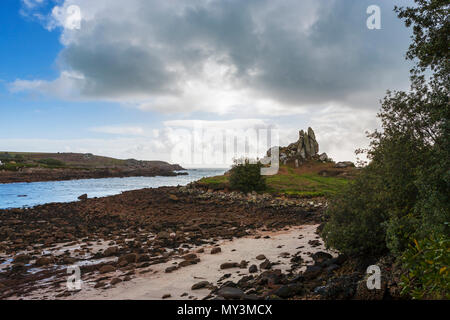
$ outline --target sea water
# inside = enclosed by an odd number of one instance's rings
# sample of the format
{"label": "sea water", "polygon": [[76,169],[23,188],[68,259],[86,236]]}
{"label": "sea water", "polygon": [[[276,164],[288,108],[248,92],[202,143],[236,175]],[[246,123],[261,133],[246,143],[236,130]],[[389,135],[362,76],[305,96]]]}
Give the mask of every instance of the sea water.
{"label": "sea water", "polygon": [[69,202],[76,201],[79,196],[83,194],[88,194],[88,197],[101,197],[119,194],[124,191],[134,190],[146,188],[156,188],[164,186],[184,186],[191,182],[196,181],[204,177],[222,175],[227,169],[190,169],[185,171],[189,175],[182,175],[171,177],[155,176],[157,177],[137,177],[115,178],[89,179],[60,181],[0,184],[0,209],[28,207],[55,202]]}

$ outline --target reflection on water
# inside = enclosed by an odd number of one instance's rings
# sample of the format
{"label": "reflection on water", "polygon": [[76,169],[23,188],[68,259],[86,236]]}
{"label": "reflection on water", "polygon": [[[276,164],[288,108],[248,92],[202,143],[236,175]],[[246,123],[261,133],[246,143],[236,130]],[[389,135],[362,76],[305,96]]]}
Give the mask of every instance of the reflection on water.
{"label": "reflection on water", "polygon": [[163,186],[169,186],[186,185],[191,182],[198,180],[204,177],[220,175],[227,171],[224,169],[189,169],[188,175],[184,175],[172,177],[138,177],[116,178],[95,179],[43,182],[24,183],[0,184],[0,209],[10,208],[27,207],[54,202],[67,202],[76,201],[78,197],[83,194],[88,194],[89,197],[100,197],[114,195],[126,191],[147,188],[155,188]]}

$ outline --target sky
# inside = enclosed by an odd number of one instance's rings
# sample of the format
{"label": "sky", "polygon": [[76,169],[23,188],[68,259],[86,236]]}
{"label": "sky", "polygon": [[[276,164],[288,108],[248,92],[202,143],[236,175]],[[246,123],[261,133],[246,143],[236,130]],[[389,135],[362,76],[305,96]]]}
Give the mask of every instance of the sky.
{"label": "sky", "polygon": [[[337,161],[355,160],[355,149],[367,146],[366,132],[380,127],[376,115],[387,90],[408,90],[410,65],[405,59],[411,33],[393,11],[394,5],[412,5],[411,0],[276,0],[175,0],[169,1],[147,0],[2,0],[0,6],[0,151],[58,152],[83,152],[115,157],[176,162],[189,166],[220,166],[219,160],[213,163],[204,157],[180,157],[176,150],[186,148],[196,153],[194,143],[195,129],[204,128],[215,133],[201,138],[202,154],[223,150],[223,133],[237,136],[265,128],[277,131],[280,145],[286,145],[298,139],[298,130],[314,128],[321,150]],[[366,10],[372,5],[380,7],[380,29],[369,29],[366,22],[373,13]]]}

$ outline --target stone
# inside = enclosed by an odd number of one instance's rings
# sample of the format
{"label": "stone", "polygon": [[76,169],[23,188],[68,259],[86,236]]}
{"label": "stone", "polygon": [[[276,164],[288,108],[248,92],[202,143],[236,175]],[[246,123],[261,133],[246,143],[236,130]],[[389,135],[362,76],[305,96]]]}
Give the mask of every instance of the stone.
{"label": "stone", "polygon": [[215,247],[211,250],[211,254],[217,254],[221,252],[222,251],[220,247]]}
{"label": "stone", "polygon": [[86,194],[82,194],[84,195],[80,195],[78,198],[78,200],[87,200],[88,199],[88,195]]}
{"label": "stone", "polygon": [[353,299],[355,295],[358,280],[360,276],[357,273],[352,275],[346,275],[335,278],[330,278],[325,286],[320,286],[315,288],[313,292],[320,295],[325,298],[329,300],[342,300]]}
{"label": "stone", "polygon": [[285,299],[294,296],[303,292],[304,288],[301,284],[290,284],[286,285],[283,285],[274,291],[273,294],[281,298]]}
{"label": "stone", "polygon": [[22,272],[26,270],[25,264],[23,263],[15,263],[14,265],[13,263],[12,270],[14,272]]}
{"label": "stone", "polygon": [[128,261],[124,260],[123,260],[119,262],[118,263],[118,267],[121,268],[125,267],[129,264]]}
{"label": "stone", "polygon": [[170,238],[170,234],[169,233],[165,231],[162,231],[158,233],[156,238],[159,239],[168,239]]}
{"label": "stone", "polygon": [[62,262],[63,264],[67,265],[71,265],[75,263],[76,262],[76,258],[65,256],[67,257],[63,257]]}
{"label": "stone", "polygon": [[127,261],[129,263],[133,263],[137,261],[137,254],[135,253],[130,253],[120,257],[118,261],[119,263],[123,261]]}
{"label": "stone", "polygon": [[170,273],[178,269],[178,267],[176,266],[170,266],[172,267],[168,267],[165,269],[165,273]]}
{"label": "stone", "polygon": [[312,279],[317,277],[322,272],[322,268],[318,266],[308,266],[304,272],[303,275],[305,279]]}
{"label": "stone", "polygon": [[106,265],[102,266],[99,270],[100,273],[102,274],[107,273],[113,272],[117,269],[114,266],[110,265]]}
{"label": "stone", "polygon": [[329,160],[329,159],[326,153],[321,153],[323,154],[319,155],[319,159],[320,161],[325,162]]}
{"label": "stone", "polygon": [[267,258],[265,261],[260,264],[259,268],[262,269],[268,270],[272,268],[272,264]]}
{"label": "stone", "polygon": [[189,254],[182,256],[182,259],[187,260],[193,260],[197,258],[197,255],[193,253],[192,253],[190,254]]}
{"label": "stone", "polygon": [[[318,154],[319,150],[319,146],[313,129],[309,127],[307,131],[301,130],[299,132],[299,137],[297,141],[288,145],[287,147],[280,147],[279,152],[280,157],[279,158],[283,164],[292,163],[295,167],[299,167],[305,160],[318,159],[321,157]],[[270,157],[273,151],[273,147],[267,151],[267,156]],[[328,158],[325,153],[321,161],[326,161]]]}
{"label": "stone", "polygon": [[126,275],[123,279],[124,282],[132,280],[130,279],[132,278],[128,275]]}
{"label": "stone", "polygon": [[255,265],[251,265],[249,268],[249,273],[256,273],[258,271],[258,267]]}
{"label": "stone", "polygon": [[226,299],[238,300],[242,298],[245,294],[242,290],[237,288],[231,287],[223,287],[216,293],[220,296]]}
{"label": "stone", "polygon": [[112,256],[116,254],[118,251],[118,247],[116,246],[112,246],[114,247],[109,247],[104,251],[103,255],[106,257]]}
{"label": "stone", "polygon": [[319,264],[325,261],[333,258],[331,254],[324,252],[320,251],[315,253],[311,256],[314,261],[318,264]]}
{"label": "stone", "polygon": [[266,258],[266,256],[262,254],[259,255],[255,258],[258,260],[265,260]]}
{"label": "stone", "polygon": [[166,299],[171,298],[171,294],[164,294],[162,297],[162,299]]}
{"label": "stone", "polygon": [[110,283],[111,285],[115,285],[122,282],[122,280],[118,278],[113,278]]}
{"label": "stone", "polygon": [[349,161],[344,161],[346,162],[340,162],[336,163],[334,167],[337,168],[342,168],[355,167],[355,164],[354,163]]}
{"label": "stone", "polygon": [[208,281],[202,281],[200,282],[199,282],[195,284],[191,287],[191,290],[197,290],[202,289],[211,285],[210,284]]}
{"label": "stone", "polygon": [[146,254],[142,254],[138,256],[136,262],[140,263],[141,262],[149,262],[150,260],[150,256]]}
{"label": "stone", "polygon": [[184,267],[196,264],[201,261],[199,260],[201,259],[196,258],[198,259],[189,260],[185,260],[179,263],[178,266],[179,267]]}
{"label": "stone", "polygon": [[314,132],[312,128],[310,126],[308,129],[308,134],[310,145],[311,152],[311,156],[318,154],[319,150],[319,146]]}
{"label": "stone", "polygon": [[53,259],[48,257],[41,257],[36,260],[35,265],[39,267],[40,266],[45,266],[50,264],[53,263]]}
{"label": "stone", "polygon": [[235,262],[229,262],[221,264],[220,269],[224,269],[237,268],[239,267],[239,264]]}
{"label": "stone", "polygon": [[18,263],[22,263],[26,264],[27,263],[31,260],[31,256],[26,254],[20,254],[15,257],[13,262],[14,264]]}

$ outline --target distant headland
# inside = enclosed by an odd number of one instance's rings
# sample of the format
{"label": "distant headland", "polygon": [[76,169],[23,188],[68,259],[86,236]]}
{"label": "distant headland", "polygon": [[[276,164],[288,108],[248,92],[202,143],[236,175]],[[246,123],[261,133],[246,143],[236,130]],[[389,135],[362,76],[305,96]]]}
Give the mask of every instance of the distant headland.
{"label": "distant headland", "polygon": [[17,152],[0,152],[0,183],[29,182],[66,180],[118,177],[151,176],[174,176],[187,173],[175,172],[180,170],[184,170],[180,165],[172,164],[162,161],[141,161],[133,159],[124,160],[94,155],[89,153],[39,153]]}

